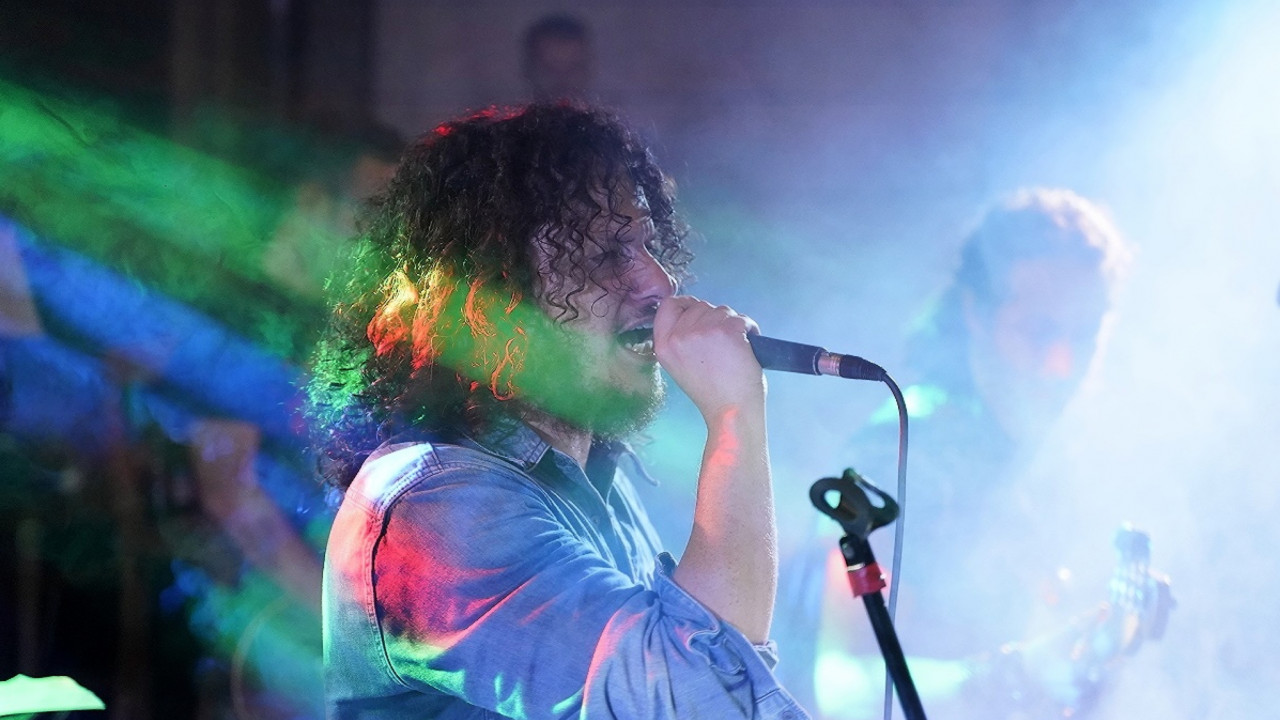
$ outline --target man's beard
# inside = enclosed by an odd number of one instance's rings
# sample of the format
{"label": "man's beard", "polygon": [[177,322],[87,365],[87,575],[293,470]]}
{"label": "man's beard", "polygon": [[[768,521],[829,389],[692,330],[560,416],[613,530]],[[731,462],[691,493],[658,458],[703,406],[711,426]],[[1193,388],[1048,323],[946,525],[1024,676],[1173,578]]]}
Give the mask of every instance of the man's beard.
{"label": "man's beard", "polygon": [[[521,401],[570,425],[609,439],[623,439],[647,427],[662,408],[665,398],[665,384],[655,362],[651,367],[631,367],[626,363],[609,369],[594,365],[617,352],[628,352],[607,346],[608,352],[599,352],[601,346],[614,340],[591,337],[563,328],[547,335],[530,333],[528,360],[517,382]],[[638,381],[627,386],[614,377],[610,370],[635,375]]]}
{"label": "man's beard", "polygon": [[652,386],[639,391],[625,391],[606,383],[585,383],[581,390],[584,396],[588,396],[588,424],[585,428],[604,438],[613,439],[624,439],[642,430],[651,424],[664,404],[666,387],[662,377],[655,369]]}
{"label": "man's beard", "polygon": [[565,369],[567,380],[562,388],[572,413],[564,419],[577,426],[604,437],[617,439],[626,437],[647,427],[655,418],[665,399],[665,385],[655,363],[651,368],[638,368],[622,367],[619,371],[644,375],[644,380],[629,387],[621,384],[608,372],[609,368],[591,367],[600,355],[587,350],[592,342],[612,342],[585,338],[572,332],[566,332],[566,342],[576,350]]}

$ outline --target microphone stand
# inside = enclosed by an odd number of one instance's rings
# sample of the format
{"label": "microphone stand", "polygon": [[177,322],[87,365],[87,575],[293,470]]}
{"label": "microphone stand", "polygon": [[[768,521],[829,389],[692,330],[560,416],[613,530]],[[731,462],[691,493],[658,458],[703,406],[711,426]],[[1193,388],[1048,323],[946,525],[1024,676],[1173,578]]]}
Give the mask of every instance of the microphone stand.
{"label": "microphone stand", "polygon": [[[815,507],[838,522],[847,534],[839,540],[839,546],[846,563],[853,596],[862,598],[883,657],[907,720],[927,720],[922,704],[913,682],[893,624],[880,591],[886,586],[882,572],[875,560],[868,538],[871,532],[894,521],[898,515],[898,506],[894,500],[861,477],[852,469],[846,469],[841,478],[824,478],[814,483],[810,490],[810,498]],[[827,499],[831,491],[840,494],[834,506]],[[873,504],[867,492],[876,496],[879,504]]]}

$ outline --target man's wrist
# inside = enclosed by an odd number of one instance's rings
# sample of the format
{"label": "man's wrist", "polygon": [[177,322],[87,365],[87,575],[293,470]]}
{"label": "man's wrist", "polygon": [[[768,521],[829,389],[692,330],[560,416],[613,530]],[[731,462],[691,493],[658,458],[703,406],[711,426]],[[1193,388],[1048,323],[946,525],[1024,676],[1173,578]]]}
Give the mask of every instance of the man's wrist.
{"label": "man's wrist", "polygon": [[764,428],[765,406],[763,396],[757,400],[742,402],[728,402],[702,412],[703,419],[709,430],[714,431],[743,432],[755,427]]}

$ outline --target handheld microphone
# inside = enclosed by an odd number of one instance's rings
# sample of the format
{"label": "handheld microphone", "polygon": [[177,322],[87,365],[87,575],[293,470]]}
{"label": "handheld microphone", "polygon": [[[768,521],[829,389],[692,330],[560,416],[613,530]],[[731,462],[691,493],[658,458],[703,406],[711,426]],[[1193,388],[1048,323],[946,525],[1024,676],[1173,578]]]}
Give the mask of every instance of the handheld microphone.
{"label": "handheld microphone", "polygon": [[817,375],[830,375],[853,379],[884,381],[887,376],[886,371],[878,365],[857,356],[832,353],[820,347],[776,339],[756,334],[749,334],[747,338],[757,360],[763,369]]}

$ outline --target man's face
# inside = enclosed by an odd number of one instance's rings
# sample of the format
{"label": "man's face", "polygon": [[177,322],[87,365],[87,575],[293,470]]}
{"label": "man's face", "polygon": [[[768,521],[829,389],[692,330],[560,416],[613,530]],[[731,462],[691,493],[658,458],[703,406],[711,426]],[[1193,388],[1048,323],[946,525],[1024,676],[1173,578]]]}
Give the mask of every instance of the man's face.
{"label": "man's face", "polygon": [[[608,435],[622,435],[646,425],[663,402],[663,386],[653,350],[652,327],[658,303],[674,294],[675,282],[647,248],[655,231],[643,193],[637,193],[618,202],[612,218],[607,212],[591,226],[582,256],[590,277],[586,287],[576,292],[578,283],[563,267],[554,267],[546,242],[534,242],[533,255],[539,274],[535,292],[539,305],[566,331],[564,341],[573,345],[573,367],[565,369],[564,392],[579,394],[583,418],[563,418],[578,426]],[[571,310],[564,313],[558,305],[567,305]]]}
{"label": "man's face", "polygon": [[536,41],[526,74],[537,99],[549,100],[583,98],[589,91],[593,74],[592,54],[589,44],[580,39],[545,36]]}
{"label": "man's face", "polygon": [[1096,266],[1083,263],[1049,258],[1018,261],[1009,269],[1007,293],[995,307],[979,307],[971,296],[966,298],[965,316],[970,332],[970,364],[977,388],[1003,427],[1011,436],[1036,435],[1055,419],[1074,394],[1094,360],[1108,308],[1107,287]]}

